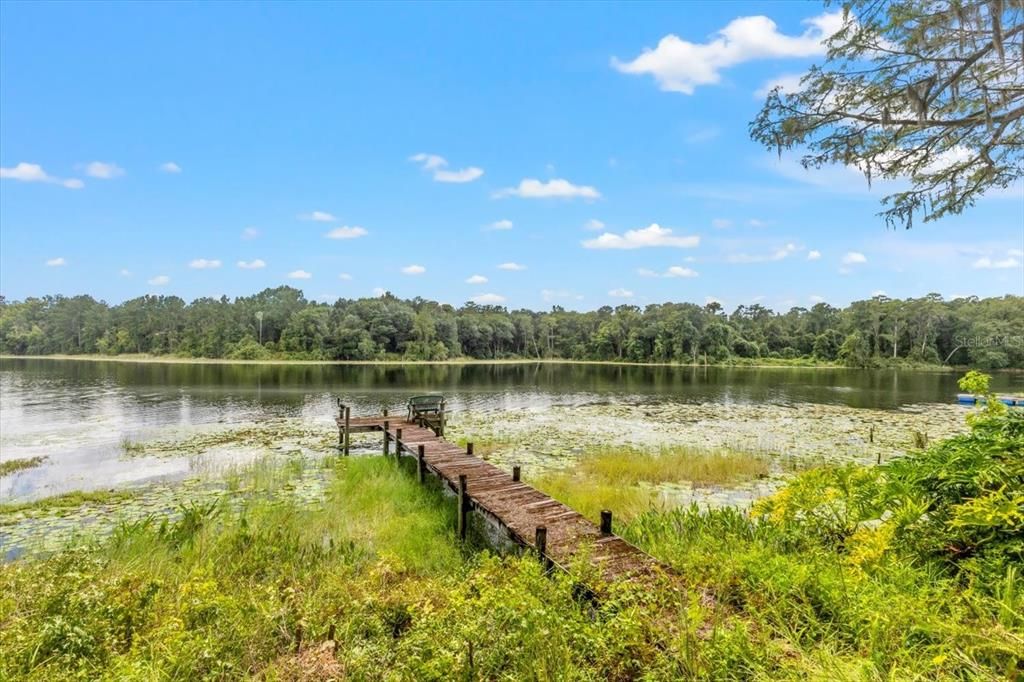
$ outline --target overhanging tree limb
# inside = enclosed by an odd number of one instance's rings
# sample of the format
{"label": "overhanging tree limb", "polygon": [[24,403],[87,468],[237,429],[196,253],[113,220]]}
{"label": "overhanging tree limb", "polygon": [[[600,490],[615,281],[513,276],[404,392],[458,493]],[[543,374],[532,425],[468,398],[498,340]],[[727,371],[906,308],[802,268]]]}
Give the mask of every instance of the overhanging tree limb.
{"label": "overhanging tree limb", "polygon": [[910,227],[915,213],[922,213],[926,221],[962,211],[990,189],[1009,187],[1024,175],[1024,1],[852,0],[844,5],[844,26],[828,40],[826,62],[809,70],[796,92],[772,91],[750,128],[752,138],[776,150],[799,148],[805,152],[800,162],[808,169],[833,164],[855,166],[868,176],[909,181],[910,189],[884,198],[882,215],[889,224]]}

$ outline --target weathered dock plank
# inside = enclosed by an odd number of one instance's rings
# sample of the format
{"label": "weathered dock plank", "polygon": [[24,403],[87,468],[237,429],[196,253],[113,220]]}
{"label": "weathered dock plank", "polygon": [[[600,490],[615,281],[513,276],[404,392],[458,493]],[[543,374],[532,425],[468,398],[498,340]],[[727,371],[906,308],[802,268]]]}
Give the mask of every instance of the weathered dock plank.
{"label": "weathered dock plank", "polygon": [[[608,581],[653,575],[662,568],[658,562],[638,548],[616,535],[602,532],[599,527],[574,510],[521,481],[513,479],[513,475],[471,454],[437,435],[431,428],[408,422],[401,415],[362,417],[351,417],[346,408],[338,418],[339,442],[348,450],[348,433],[384,432],[387,423],[387,438],[396,445],[397,455],[416,458],[422,446],[425,469],[438,476],[452,491],[458,493],[460,476],[466,476],[466,497],[468,506],[483,513],[506,530],[513,541],[532,551],[537,551],[538,528],[544,528],[544,558],[561,567],[567,567],[581,554],[586,556]],[[400,442],[396,436],[402,431]]]}

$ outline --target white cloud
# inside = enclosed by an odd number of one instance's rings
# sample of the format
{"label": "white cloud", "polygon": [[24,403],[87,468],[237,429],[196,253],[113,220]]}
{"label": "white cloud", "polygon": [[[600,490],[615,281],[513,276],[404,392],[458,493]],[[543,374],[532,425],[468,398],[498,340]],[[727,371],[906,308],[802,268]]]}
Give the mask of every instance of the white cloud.
{"label": "white cloud", "polygon": [[257,229],[253,227],[248,227],[243,230],[241,235],[242,239],[249,240],[254,239],[260,236],[261,232]]}
{"label": "white cloud", "polygon": [[664,228],[654,223],[645,228],[630,230],[622,235],[611,233],[604,233],[597,238],[583,241],[582,245],[586,248],[593,249],[631,249],[651,247],[663,247],[692,248],[698,246],[700,242],[700,237],[696,235],[688,236],[674,236],[672,228]]}
{"label": "white cloud", "polygon": [[41,182],[51,184],[58,184],[71,189],[80,189],[84,187],[84,183],[78,179],[63,179],[50,175],[38,164],[20,162],[16,166],[7,168],[0,167],[0,179],[10,179],[25,182]]}
{"label": "white cloud", "polygon": [[439,155],[421,153],[411,156],[409,160],[420,164],[422,169],[431,173],[434,180],[438,182],[455,183],[464,183],[471,182],[481,177],[484,173],[483,169],[472,166],[457,170],[448,170],[448,161]]}
{"label": "white cloud", "polygon": [[251,270],[256,269],[261,269],[265,267],[266,263],[261,259],[255,259],[251,261],[238,260],[237,267],[243,269],[247,269]]}
{"label": "white cloud", "polygon": [[825,302],[825,298],[819,295],[815,294],[809,296],[809,300],[813,303],[820,303]]}
{"label": "white cloud", "polygon": [[670,278],[691,278],[698,277],[699,273],[690,268],[679,266],[670,266],[663,276]]}
{"label": "white cloud", "polygon": [[119,271],[120,276],[125,277],[130,277],[132,274],[128,269],[124,268]]}
{"label": "white cloud", "polygon": [[886,290],[878,289],[873,291],[872,291],[871,295],[873,298],[876,297],[883,297],[887,296]]}
{"label": "white cloud", "polygon": [[778,87],[782,93],[791,93],[798,92],[800,87],[800,82],[803,74],[785,74],[772,79],[764,83],[754,94],[755,99],[765,99],[772,90]]}
{"label": "white cloud", "polygon": [[189,264],[190,269],[212,269],[221,268],[222,262],[217,259],[209,259],[201,258],[192,260]]}
{"label": "white cloud", "polygon": [[767,254],[758,254],[752,255],[744,253],[740,253],[730,254],[727,258],[728,262],[738,264],[778,261],[782,260],[797,252],[801,249],[793,243],[787,243],[787,244]]}
{"label": "white cloud", "polygon": [[488,278],[484,276],[478,274],[474,274],[464,281],[468,284],[483,284],[488,282]]}
{"label": "white cloud", "polygon": [[704,301],[705,305],[710,305],[708,304],[716,303],[724,307],[724,303],[722,300],[712,296],[706,296]]}
{"label": "white cloud", "polygon": [[376,287],[372,289],[373,296],[382,297],[387,293],[386,289],[380,287]]}
{"label": "white cloud", "polygon": [[677,266],[671,266],[663,273],[659,273],[653,270],[645,268],[638,269],[637,272],[640,276],[649,277],[678,278],[695,278],[699,276],[698,272],[690,268],[676,265]]}
{"label": "white cloud", "polygon": [[574,198],[597,199],[601,197],[600,191],[591,186],[578,186],[565,179],[555,178],[545,182],[531,178],[526,178],[521,181],[517,187],[511,187],[500,190],[492,195],[496,198],[515,196],[522,198],[561,198],[570,199]]}
{"label": "white cloud", "polygon": [[473,302],[480,305],[494,305],[504,303],[507,299],[503,296],[492,293],[486,293],[481,295],[475,296],[470,299]]}
{"label": "white cloud", "polygon": [[513,228],[513,223],[511,220],[503,219],[494,222],[488,225],[485,229],[498,231],[503,230],[509,230]]}
{"label": "white cloud", "polygon": [[290,279],[300,279],[307,280],[312,278],[312,274],[304,270],[300,269],[288,273],[287,277]]}
{"label": "white cloud", "polygon": [[585,297],[568,290],[558,290],[544,289],[540,291],[543,302],[552,302],[560,300],[581,300]]}
{"label": "white cloud", "polygon": [[1024,250],[1018,249],[1011,249],[1006,253],[1011,257],[1024,257]]}
{"label": "white cloud", "polygon": [[599,231],[605,228],[605,223],[599,220],[595,219],[589,219],[584,225],[584,229],[592,231]]}
{"label": "white cloud", "polygon": [[1013,257],[1008,257],[1004,259],[994,260],[987,256],[977,259],[972,263],[972,267],[978,269],[1009,269],[1019,267],[1022,263]]}
{"label": "white cloud", "polygon": [[124,175],[125,171],[115,163],[111,162],[106,162],[94,161],[85,165],[85,174],[91,177],[101,179],[112,179]]}
{"label": "white cloud", "polygon": [[663,37],[655,49],[646,49],[632,61],[622,62],[615,58],[611,60],[612,66],[623,73],[638,75],[649,74],[653,76],[662,90],[692,95],[697,86],[719,83],[722,70],[744,62],[761,59],[800,58],[821,55],[826,51],[825,40],[843,26],[842,11],[837,11],[810,18],[804,21],[808,28],[800,36],[788,36],[779,32],[775,22],[764,16],[737,17],[719,31],[713,39],[705,43],[692,43],[672,34]]}
{"label": "white cloud", "polygon": [[152,278],[147,281],[148,284],[154,286],[163,286],[167,284],[171,281],[169,276],[163,275],[159,275]]}
{"label": "white cloud", "polygon": [[401,268],[401,273],[408,275],[420,275],[425,273],[426,269],[423,265],[413,264]]}
{"label": "white cloud", "polygon": [[817,250],[810,250],[805,258],[810,261],[817,260],[821,258],[821,252]]}
{"label": "white cloud", "polygon": [[854,251],[847,252],[840,261],[845,265],[862,264],[867,262],[866,256],[862,253]]}
{"label": "white cloud", "polygon": [[753,218],[748,220],[748,225],[752,227],[765,227],[768,223],[757,218]]}
{"label": "white cloud", "polygon": [[339,273],[338,278],[340,280],[349,281],[353,279],[352,275],[348,273]]}
{"label": "white cloud", "polygon": [[329,213],[321,211],[314,211],[305,214],[301,214],[297,217],[301,220],[320,222],[333,222],[337,220],[335,216]]}
{"label": "white cloud", "polygon": [[25,182],[49,182],[56,179],[51,177],[44,171],[40,165],[21,162],[14,167],[8,168],[0,167],[0,178],[17,180]]}
{"label": "white cloud", "polygon": [[164,163],[159,166],[159,170],[163,171],[163,172],[176,174],[182,172],[182,168],[176,163],[172,161],[169,161]]}
{"label": "white cloud", "polygon": [[361,237],[367,235],[368,231],[362,227],[358,226],[340,226],[342,227],[335,228],[324,234],[324,237],[331,239],[352,239]]}
{"label": "white cloud", "polygon": [[507,262],[497,265],[498,269],[508,271],[521,271],[527,269],[526,266],[515,262]]}
{"label": "white cloud", "polygon": [[47,266],[54,267],[64,266],[68,264],[64,257],[57,257],[47,260],[45,263]]}
{"label": "white cloud", "polygon": [[608,295],[612,297],[621,298],[631,298],[635,295],[632,291],[624,288],[617,288],[608,291]]}
{"label": "white cloud", "polygon": [[716,218],[711,221],[712,227],[719,229],[723,229],[731,227],[733,223],[731,220],[722,218]]}
{"label": "white cloud", "polygon": [[433,177],[435,181],[449,183],[465,183],[474,181],[483,175],[484,171],[477,167],[469,167],[456,171],[440,170],[434,172]]}

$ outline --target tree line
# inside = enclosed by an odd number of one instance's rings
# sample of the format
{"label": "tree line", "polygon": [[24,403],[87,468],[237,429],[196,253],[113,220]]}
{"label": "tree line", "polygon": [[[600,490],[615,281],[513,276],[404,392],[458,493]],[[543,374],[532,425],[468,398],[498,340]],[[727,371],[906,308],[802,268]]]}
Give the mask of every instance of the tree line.
{"label": "tree line", "polygon": [[48,296],[11,302],[0,296],[0,352],[16,355],[82,354],[145,354],[205,358],[251,359],[372,360],[395,358],[417,360],[530,358],[681,363],[722,363],[764,360],[837,362],[860,368],[896,363],[957,364],[989,368],[1024,367],[1024,297],[944,299],[937,294],[903,300],[877,296],[839,309],[824,302],[779,313],[759,304],[741,305],[729,314],[718,304],[674,303],[608,306],[584,313],[556,307],[543,312],[467,303],[459,308],[419,298],[404,301],[392,295],[322,303],[307,300],[299,289],[283,286],[241,298],[201,298],[189,303],[176,296],[141,296],[113,306],[88,296]]}

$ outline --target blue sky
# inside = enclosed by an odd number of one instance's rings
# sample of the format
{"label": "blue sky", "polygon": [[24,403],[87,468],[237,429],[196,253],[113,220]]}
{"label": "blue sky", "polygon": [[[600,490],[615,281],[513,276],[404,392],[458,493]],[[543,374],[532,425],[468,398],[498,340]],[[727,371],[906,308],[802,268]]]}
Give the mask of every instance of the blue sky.
{"label": "blue sky", "polygon": [[608,304],[720,300],[729,308],[754,301],[779,309],[825,300],[839,305],[883,291],[891,297],[1024,294],[1024,195],[1019,187],[983,201],[962,216],[893,232],[876,216],[884,186],[871,189],[847,168],[804,173],[794,156],[777,157],[749,140],[746,125],[760,108],[757,92],[773,81],[800,74],[820,56],[820,38],[830,25],[827,9],[813,3],[565,4],[133,4],[4,2],[0,12],[0,291],[13,300],[48,293],[88,293],[115,303],[145,293],[232,297],[283,284],[298,286],[313,300],[368,296],[381,289],[458,304],[471,299],[516,307],[589,309]]}

